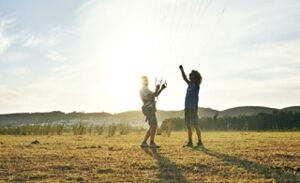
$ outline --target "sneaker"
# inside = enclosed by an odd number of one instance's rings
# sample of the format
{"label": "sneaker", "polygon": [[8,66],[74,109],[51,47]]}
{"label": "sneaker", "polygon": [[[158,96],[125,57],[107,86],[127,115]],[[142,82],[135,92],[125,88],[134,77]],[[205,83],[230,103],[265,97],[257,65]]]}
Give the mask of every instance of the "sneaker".
{"label": "sneaker", "polygon": [[143,142],[140,146],[143,148],[149,147],[148,146],[147,142]]}
{"label": "sneaker", "polygon": [[182,147],[193,147],[193,143],[192,142],[188,142],[187,144]]}
{"label": "sneaker", "polygon": [[202,148],[203,147],[203,143],[200,141],[196,144],[198,145],[194,148]]}
{"label": "sneaker", "polygon": [[150,148],[160,148],[160,145],[158,145],[154,143],[152,144],[150,144]]}

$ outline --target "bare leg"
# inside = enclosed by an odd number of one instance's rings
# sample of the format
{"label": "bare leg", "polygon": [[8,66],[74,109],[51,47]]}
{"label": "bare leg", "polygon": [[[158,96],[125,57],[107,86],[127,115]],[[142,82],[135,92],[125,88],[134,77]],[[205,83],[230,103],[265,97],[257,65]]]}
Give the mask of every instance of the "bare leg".
{"label": "bare leg", "polygon": [[153,125],[151,126],[150,127],[150,138],[151,142],[155,143],[154,142],[157,128],[157,125]]}
{"label": "bare leg", "polygon": [[195,130],[198,137],[198,140],[200,143],[201,139],[201,131],[200,127],[196,127]]}
{"label": "bare leg", "polygon": [[146,132],[144,139],[144,142],[148,142],[147,141],[150,136],[150,131],[151,127],[149,127],[149,128]]}
{"label": "bare leg", "polygon": [[189,141],[192,140],[192,128],[188,128],[188,135]]}

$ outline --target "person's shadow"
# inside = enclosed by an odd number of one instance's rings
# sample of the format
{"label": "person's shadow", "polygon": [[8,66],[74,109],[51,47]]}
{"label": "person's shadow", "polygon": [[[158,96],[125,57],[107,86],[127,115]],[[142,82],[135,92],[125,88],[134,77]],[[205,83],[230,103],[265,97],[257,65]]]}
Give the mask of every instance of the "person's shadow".
{"label": "person's shadow", "polygon": [[206,154],[217,158],[221,160],[229,163],[235,166],[238,166],[246,170],[251,172],[260,174],[267,178],[272,178],[277,182],[300,182],[300,177],[297,176],[291,173],[285,171],[280,168],[274,168],[264,165],[251,161],[245,159],[241,159],[237,157],[225,154],[212,151],[204,147],[199,151],[206,153]]}
{"label": "person's shadow", "polygon": [[158,149],[154,148],[140,148],[143,150],[149,155],[153,157],[157,160],[159,168],[159,171],[160,173],[158,177],[160,179],[159,182],[174,182],[187,183],[188,181],[182,174],[182,173],[175,163],[174,163],[167,158],[163,156],[160,154]]}

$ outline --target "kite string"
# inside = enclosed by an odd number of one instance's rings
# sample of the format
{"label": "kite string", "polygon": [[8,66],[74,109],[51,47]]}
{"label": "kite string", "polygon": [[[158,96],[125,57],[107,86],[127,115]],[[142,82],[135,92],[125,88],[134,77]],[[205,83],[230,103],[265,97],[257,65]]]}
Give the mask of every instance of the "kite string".
{"label": "kite string", "polygon": [[[161,78],[163,78],[164,77],[166,73],[166,69],[176,56],[173,55],[175,39],[179,32],[179,31],[183,29],[181,27],[183,19],[182,17],[184,16],[186,9],[187,6],[184,7],[183,13],[181,13],[178,20],[176,22],[174,19],[175,16],[177,16],[177,12],[178,0],[176,0],[173,12],[173,16],[170,20],[170,25],[168,31],[168,38],[169,36],[168,45],[169,50],[168,52],[171,60],[164,60],[163,67],[162,66],[163,74]],[[204,18],[207,12],[213,1],[214,0],[209,0],[206,4],[204,0],[200,1],[196,1],[198,2],[196,10],[199,11],[198,17],[196,13],[194,15],[190,25],[189,28],[185,29],[185,36],[182,37],[188,38],[192,30],[194,24],[196,20],[198,21]],[[228,0],[226,0],[218,18],[216,22],[213,26],[214,30],[210,31],[208,36],[205,38],[209,37],[210,38],[216,31],[216,29],[223,16],[225,12],[226,7],[228,3]],[[204,40],[204,36],[202,41],[201,51],[207,44],[209,39]],[[169,3],[168,12],[169,13],[165,16],[172,16],[171,8]]]}
{"label": "kite string", "polygon": [[[173,62],[176,57],[175,55],[174,57],[175,52],[174,51],[174,44],[176,40],[177,36],[180,31],[184,33],[186,35],[181,37],[183,37],[187,38],[189,33],[187,28],[181,27],[185,24],[181,23],[184,21],[183,18],[186,13],[188,5],[188,4],[185,3],[185,5],[183,8],[183,12],[178,15],[177,6],[178,8],[178,0],[176,0],[175,3],[173,14],[173,19],[171,19],[170,26],[170,30],[168,31],[169,35],[168,43],[168,47],[169,59],[171,60],[165,61],[164,60],[163,71],[163,76],[167,75],[166,74],[166,69],[169,65],[172,61]],[[202,10],[204,0],[200,1],[196,1],[199,2],[196,7],[196,9],[197,11]],[[197,14],[195,13],[194,17],[193,15],[193,19],[194,21]],[[178,16],[178,18],[176,22],[174,19],[176,17],[177,17]],[[200,14],[204,15],[205,14],[201,12]],[[208,7],[209,6],[209,2],[207,6]],[[189,26],[184,26],[187,27]]]}
{"label": "kite string", "polygon": [[223,7],[221,12],[220,12],[219,16],[216,21],[214,25],[213,27],[212,25],[212,29],[213,30],[209,31],[209,33],[205,42],[203,42],[203,43],[200,50],[203,50],[207,45],[209,40],[211,40],[211,39],[214,34],[215,36],[216,30],[220,30],[221,29],[217,29],[217,27],[221,21],[222,18],[225,12],[227,5],[229,1],[230,0],[226,0]]}

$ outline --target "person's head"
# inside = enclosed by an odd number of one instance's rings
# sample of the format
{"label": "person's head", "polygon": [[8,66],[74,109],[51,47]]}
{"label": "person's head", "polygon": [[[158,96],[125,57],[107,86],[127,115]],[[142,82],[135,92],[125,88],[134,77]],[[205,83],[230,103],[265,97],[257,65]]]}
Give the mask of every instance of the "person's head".
{"label": "person's head", "polygon": [[202,77],[200,73],[198,71],[194,70],[193,69],[189,75],[189,77],[190,81],[194,82],[199,86],[200,85],[202,81]]}
{"label": "person's head", "polygon": [[141,82],[142,86],[148,86],[148,80],[147,76],[142,76],[141,78]]}

